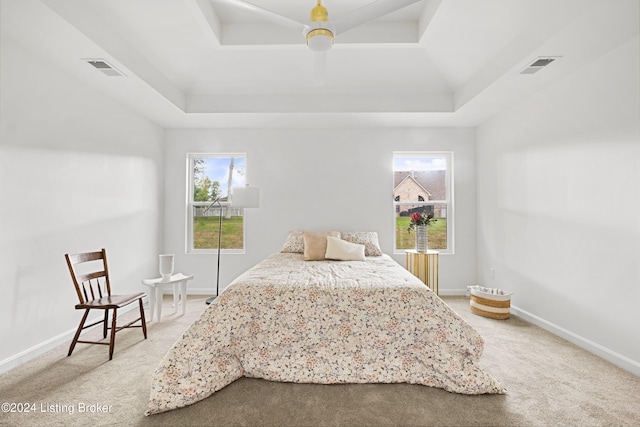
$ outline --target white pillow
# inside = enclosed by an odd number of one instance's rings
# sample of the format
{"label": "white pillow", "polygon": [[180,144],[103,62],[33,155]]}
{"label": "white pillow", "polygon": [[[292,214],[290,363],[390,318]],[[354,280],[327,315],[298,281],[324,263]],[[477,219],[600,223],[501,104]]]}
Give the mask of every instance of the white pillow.
{"label": "white pillow", "polygon": [[365,256],[380,256],[383,254],[381,250],[379,245],[377,232],[342,232],[340,237],[344,240],[348,242],[365,245]]}
{"label": "white pillow", "polygon": [[325,259],[331,259],[345,261],[365,261],[365,246],[360,244],[356,244],[345,241],[339,238],[328,236],[327,239],[327,247],[325,255]]}

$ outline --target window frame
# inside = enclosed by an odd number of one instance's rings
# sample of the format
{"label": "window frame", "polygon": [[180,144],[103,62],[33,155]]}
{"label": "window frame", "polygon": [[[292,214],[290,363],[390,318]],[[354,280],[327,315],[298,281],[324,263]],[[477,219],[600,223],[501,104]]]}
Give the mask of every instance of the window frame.
{"label": "window frame", "polygon": [[394,151],[392,165],[392,180],[395,180],[395,162],[396,158],[422,158],[426,157],[441,158],[445,160],[446,167],[445,172],[445,200],[430,200],[422,202],[418,201],[396,201],[395,192],[395,185],[393,186],[394,190],[394,194],[392,198],[393,228],[393,252],[395,255],[404,254],[407,249],[397,249],[396,222],[397,214],[401,205],[420,206],[428,206],[445,205],[446,209],[447,229],[446,234],[447,244],[447,248],[443,249],[432,249],[442,254],[455,254],[455,228],[454,185],[454,153],[451,151]]}
{"label": "window frame", "polygon": [[[185,209],[185,254],[218,254],[217,242],[214,242],[215,247],[208,249],[202,249],[194,248],[194,218],[193,211],[195,206],[207,206],[214,202],[194,202],[194,159],[199,158],[243,158],[246,172],[248,162],[246,153],[242,152],[218,153],[187,153],[187,157],[186,161],[187,165],[186,177],[187,187]],[[220,254],[246,254],[246,224],[244,210],[242,208],[243,226],[242,249],[229,249],[221,248]],[[223,207],[228,206],[228,202],[219,202]],[[241,185],[232,184],[232,187]]]}

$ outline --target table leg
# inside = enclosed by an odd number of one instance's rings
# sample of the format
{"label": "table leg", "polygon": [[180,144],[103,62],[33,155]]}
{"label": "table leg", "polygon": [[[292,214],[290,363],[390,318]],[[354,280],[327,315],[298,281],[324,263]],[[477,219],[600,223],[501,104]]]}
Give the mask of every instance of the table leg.
{"label": "table leg", "polygon": [[172,287],[173,289],[173,303],[174,313],[177,313],[178,307],[178,298],[179,294],[178,289],[178,283],[174,282]]}
{"label": "table leg", "polygon": [[161,319],[161,316],[163,300],[163,296],[162,287],[157,285],[156,290],[156,308],[158,321],[162,320]]}
{"label": "table leg", "polygon": [[182,308],[181,306],[182,314],[183,315],[184,315],[186,311],[186,291],[187,285],[186,280],[182,280],[180,283],[181,302]]}
{"label": "table leg", "polygon": [[151,287],[150,289],[149,296],[149,310],[150,316],[149,314],[150,320],[148,321],[153,321],[154,317],[154,313],[156,310],[155,303],[156,305],[156,291],[155,287]]}

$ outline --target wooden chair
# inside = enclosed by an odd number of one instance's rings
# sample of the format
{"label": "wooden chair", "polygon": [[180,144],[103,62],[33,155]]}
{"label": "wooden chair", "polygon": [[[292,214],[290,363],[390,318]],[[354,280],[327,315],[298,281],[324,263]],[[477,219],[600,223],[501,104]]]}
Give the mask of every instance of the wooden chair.
{"label": "wooden chair", "polygon": [[[109,360],[112,359],[114,348],[116,332],[126,328],[141,327],[146,340],[147,332],[142,298],[146,296],[144,292],[126,295],[112,295],[109,277],[106,253],[105,248],[100,251],[75,254],[71,255],[65,254],[66,261],[79,299],[79,304],[74,305],[76,309],[85,311],[69,349],[68,356],[72,354],[76,343],[81,343],[109,345]],[[122,326],[117,326],[117,310],[137,301],[139,302],[140,317]],[[82,330],[98,324],[103,322],[103,338],[107,338],[107,330],[111,329],[109,342],[101,341],[89,341],[79,340]],[[103,319],[88,325],[84,325],[91,310],[104,310]],[[112,314],[111,327],[108,326],[108,315],[110,310],[113,310]],[[133,324],[141,320],[140,326]]]}

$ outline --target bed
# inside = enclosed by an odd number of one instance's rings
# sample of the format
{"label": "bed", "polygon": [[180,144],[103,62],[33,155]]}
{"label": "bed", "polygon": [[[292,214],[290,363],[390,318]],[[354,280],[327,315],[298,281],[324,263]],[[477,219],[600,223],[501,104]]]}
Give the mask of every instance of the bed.
{"label": "bed", "polygon": [[[186,406],[206,398],[242,376],[285,382],[332,384],[345,383],[409,383],[441,388],[450,392],[468,394],[504,393],[504,387],[478,365],[484,344],[480,335],[426,286],[387,255],[378,251],[376,236],[375,246],[366,238],[359,252],[367,254],[357,260],[310,259],[297,242],[292,250],[286,241],[282,252],[273,254],[235,279],[186,331],[165,356],[153,374],[147,415]],[[363,239],[355,238],[349,244],[356,245]]]}

